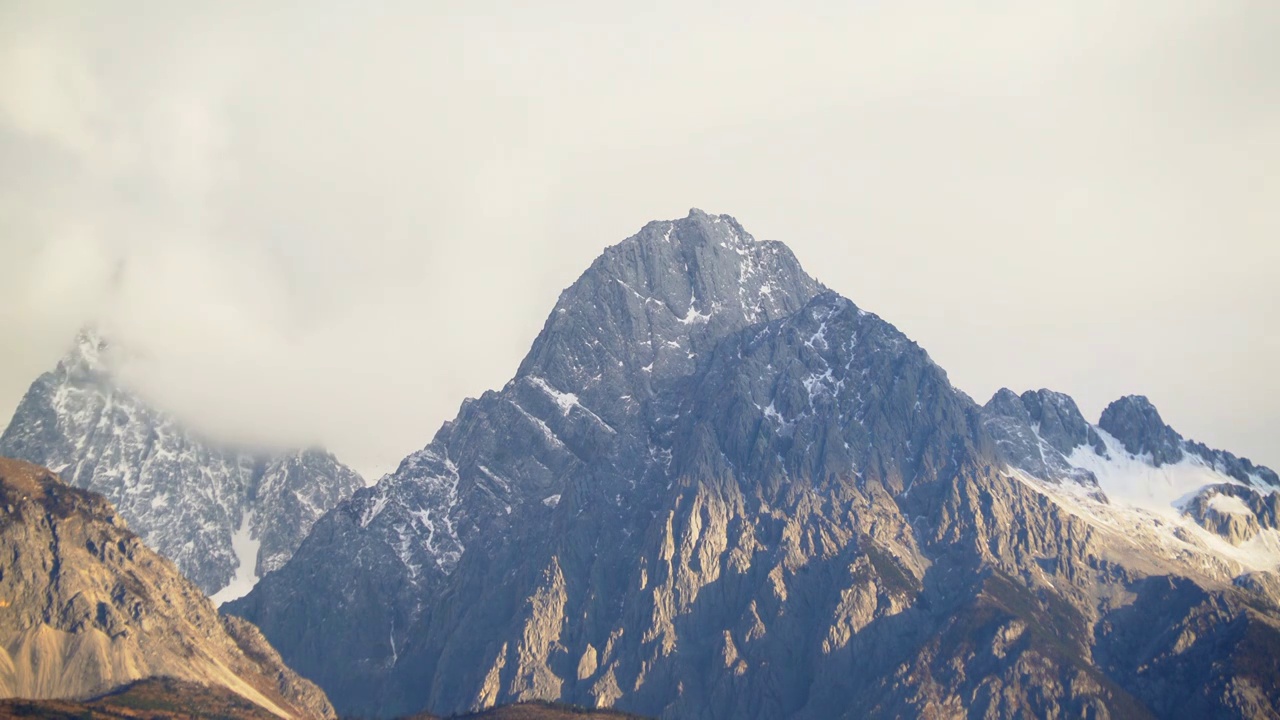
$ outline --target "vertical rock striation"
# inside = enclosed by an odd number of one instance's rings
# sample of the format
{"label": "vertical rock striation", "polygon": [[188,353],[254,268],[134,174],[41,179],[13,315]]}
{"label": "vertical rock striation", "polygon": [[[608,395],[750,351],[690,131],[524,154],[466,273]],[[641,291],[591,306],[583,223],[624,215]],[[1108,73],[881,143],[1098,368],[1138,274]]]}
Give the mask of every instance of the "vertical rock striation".
{"label": "vertical rock striation", "polygon": [[[250,563],[255,578],[283,566],[318,518],[364,484],[360,476],[320,449],[265,454],[228,448],[204,439],[121,384],[113,366],[112,350],[98,334],[85,330],[54,370],[34,381],[0,439],[0,454],[52,468],[70,484],[105,495],[151,547],[172,560],[209,595],[229,586],[242,561]],[[259,543],[255,557],[239,558],[232,541],[238,531]]]}
{"label": "vertical rock striation", "polygon": [[[326,689],[341,711],[386,716],[420,709],[446,713],[540,698],[686,718],[857,718],[871,716],[1174,716],[1180,706],[1228,716],[1276,712],[1280,670],[1266,660],[1280,617],[1274,610],[1280,535],[1271,527],[1226,527],[1243,543],[1234,551],[1213,519],[1197,519],[1163,489],[1230,484],[1272,498],[1274,472],[1182,439],[1151,411],[1127,400],[1090,425],[1069,397],[1048,391],[999,394],[981,407],[955,388],[927,353],[889,323],[810,279],[784,245],[753,240],[732,218],[694,211],[683,220],[653,223],[604,253],[561,297],[513,380],[465,404],[429,444],[387,477],[326,515],[288,563],[229,609],[259,624],[287,660]],[[1156,683],[1144,668],[1182,660],[1206,679],[1203,685]],[[1151,496],[1154,509],[1128,501]]]}

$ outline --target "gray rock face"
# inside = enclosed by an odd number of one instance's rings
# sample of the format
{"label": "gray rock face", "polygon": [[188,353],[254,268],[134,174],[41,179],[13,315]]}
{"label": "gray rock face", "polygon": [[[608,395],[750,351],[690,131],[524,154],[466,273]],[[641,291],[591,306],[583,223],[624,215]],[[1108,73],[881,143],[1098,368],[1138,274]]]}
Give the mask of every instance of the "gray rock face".
{"label": "gray rock face", "polygon": [[1023,393],[1021,399],[1028,412],[1031,421],[1036,425],[1038,433],[1053,447],[1061,453],[1070,454],[1074,448],[1087,444],[1100,454],[1105,453],[1102,441],[1091,424],[1085,421],[1074,400],[1065,394],[1043,389]]}
{"label": "gray rock face", "polygon": [[1194,456],[1216,470],[1242,483],[1270,490],[1280,489],[1280,478],[1275,471],[1223,450],[1212,449],[1197,441],[1186,439],[1163,421],[1155,407],[1143,396],[1126,396],[1113,402],[1103,411],[1098,427],[1120,440],[1126,450],[1135,455],[1148,455],[1156,467],[1181,461],[1185,456]]}
{"label": "gray rock face", "polygon": [[1098,482],[1092,474],[1071,464],[1067,457],[1078,447],[1088,447],[1102,456],[1106,452],[1101,439],[1093,427],[1085,421],[1074,401],[1068,396],[1048,390],[1028,391],[1019,396],[1005,387],[997,392],[982,410],[984,428],[994,441],[996,456],[1006,464],[1044,480],[1069,481],[1096,488]]}
{"label": "gray rock face", "polygon": [[[601,501],[594,511],[618,518],[639,484],[662,484],[671,450],[652,435],[672,422],[664,396],[722,336],[752,324],[790,315],[821,290],[782,244],[755,241],[735,220],[694,211],[684,220],[648,224],[635,236],[607,250],[561,297],[514,379],[501,390],[464,403],[456,419],[444,425],[429,446],[405,459],[395,472],[324,517],[298,551],[306,558],[263,580],[264,589],[228,607],[274,633],[290,634],[291,664],[346,699],[353,710],[379,702],[380,683],[413,637],[432,598],[443,590],[465,550],[504,545],[524,523],[543,525],[558,511],[583,503],[572,482],[592,476],[591,496]],[[341,665],[330,662],[337,653],[349,660]]]}
{"label": "gray rock face", "polygon": [[1246,458],[1240,458],[1226,451],[1212,449],[1201,443],[1191,440],[1184,441],[1183,449],[1189,454],[1200,458],[1219,471],[1242,483],[1269,489],[1280,489],[1280,476],[1272,469],[1256,465]]}
{"label": "gray rock face", "polygon": [[1155,408],[1145,396],[1129,395],[1114,401],[1104,409],[1098,426],[1119,440],[1127,451],[1135,455],[1149,454],[1156,467],[1180,461],[1183,456],[1182,446],[1183,438],[1163,421]]}
{"label": "gray rock face", "polygon": [[186,575],[211,594],[228,585],[240,564],[231,536],[242,528],[260,543],[256,558],[249,558],[258,577],[283,565],[321,515],[363,485],[360,476],[320,449],[273,454],[242,451],[208,442],[119,384],[112,369],[109,347],[94,332],[83,332],[72,351],[31,386],[0,440],[0,453],[55,469],[71,484],[105,495],[151,547],[173,560]]}
{"label": "gray rock face", "polygon": [[[289,562],[229,609],[260,625],[288,661],[327,690],[341,712],[387,716],[424,709],[443,714],[519,700],[552,699],[680,718],[833,718],[947,716],[1176,716],[1180,702],[1226,716],[1279,707],[1280,670],[1261,662],[1250,675],[1222,670],[1224,653],[1253,664],[1280,620],[1252,608],[1257,589],[1200,576],[1078,512],[1050,491],[1107,509],[1097,478],[1071,459],[1104,456],[1110,446],[1065,395],[1001,392],[983,409],[956,390],[923,350],[890,324],[812,281],[782,245],[755,242],[732,219],[695,212],[683,220],[652,224],[606,253],[562,296],[516,375],[503,389],[464,403],[457,417],[393,473],[324,516]],[[1165,687],[1150,681],[1140,668],[1188,653],[1206,683]],[[1200,628],[1212,647],[1144,630],[1151,621],[1164,628]],[[1162,592],[1152,576],[1177,574],[1190,591]]]}

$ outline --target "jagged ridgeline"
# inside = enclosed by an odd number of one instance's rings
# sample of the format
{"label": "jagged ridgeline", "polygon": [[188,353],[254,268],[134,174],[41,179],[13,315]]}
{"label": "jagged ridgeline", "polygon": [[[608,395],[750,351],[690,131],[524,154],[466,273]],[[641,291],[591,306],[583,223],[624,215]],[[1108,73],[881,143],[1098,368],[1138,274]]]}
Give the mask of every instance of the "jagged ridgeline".
{"label": "jagged ridgeline", "polygon": [[184,574],[218,601],[244,594],[259,577],[284,565],[317,518],[364,484],[359,475],[321,449],[275,452],[248,451],[209,441],[126,386],[120,381],[114,348],[94,330],[84,330],[55,369],[37,378],[26,394],[0,439],[0,454],[52,468],[70,484],[105,495],[150,546],[175,562]]}
{"label": "jagged ridgeline", "polygon": [[511,382],[464,404],[455,418],[389,476],[322,516],[289,562],[228,609],[258,624],[293,668],[322,685],[341,712],[385,717],[419,710],[444,714],[540,698],[680,718],[781,718],[1267,715],[1280,707],[1275,473],[1179,437],[1142,398],[1123,398],[1091,425],[1064,394],[1001,392],[983,408],[955,388],[928,354],[889,323],[818,284],[782,243],[756,241],[733,218],[695,211],[679,221],[655,222],[605,252],[562,295]]}
{"label": "jagged ridgeline", "polygon": [[[222,616],[199,588],[179,574],[173,563],[147,548],[101,495],[64,484],[46,468],[0,457],[0,652],[0,698],[75,699],[112,694],[97,705],[148,701],[142,707],[156,712],[134,717],[194,717],[179,713],[185,704],[220,717],[332,718],[336,715],[322,692],[287,667],[254,626],[236,617]],[[113,717],[109,708],[95,714],[55,703],[0,703],[0,717]]]}

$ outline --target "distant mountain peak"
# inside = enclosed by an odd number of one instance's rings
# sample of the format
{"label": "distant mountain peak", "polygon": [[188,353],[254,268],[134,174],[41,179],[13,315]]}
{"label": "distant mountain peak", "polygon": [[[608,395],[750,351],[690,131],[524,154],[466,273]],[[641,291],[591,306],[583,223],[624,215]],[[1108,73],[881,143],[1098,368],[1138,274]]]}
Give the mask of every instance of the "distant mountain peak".
{"label": "distant mountain peak", "polygon": [[[1246,501],[1254,514],[1276,510],[1261,491],[1274,475],[1225,453],[1208,450],[1179,467],[1157,468],[1084,419],[1072,398],[1056,391],[999,391],[983,409],[954,387],[925,351],[894,326],[817,283],[782,243],[757,241],[732,218],[692,209],[683,219],[655,221],[604,251],[561,296],[512,381],[472,401],[391,475],[323,517],[290,562],[226,609],[260,624],[301,672],[323,684],[343,711],[388,715],[427,707],[448,714],[537,697],[703,720],[923,715],[936,708],[995,717],[1050,715],[1142,716],[1147,703],[1207,717],[1249,706],[1222,691],[1238,679],[1212,675],[1224,664],[1200,649],[1181,653],[1184,617],[1223,648],[1246,617],[1230,584],[1241,568],[1260,571],[1258,587],[1268,588],[1280,544],[1274,523],[1243,524],[1228,517]],[[1168,502],[1203,484],[1257,476],[1254,495],[1230,488],[1205,499],[1199,527]],[[1144,686],[1147,650],[1192,665],[1199,682]],[[1103,420],[1119,434],[1166,426],[1137,402],[1124,402]],[[1187,615],[1186,594],[1216,591],[1235,619],[1203,625]],[[1212,535],[1222,527],[1251,554],[1233,558]],[[1154,486],[1161,524],[1141,514]],[[1272,672],[1257,687],[1277,686]]]}
{"label": "distant mountain peak", "polygon": [[646,398],[657,385],[691,373],[699,356],[729,334],[747,326],[792,315],[824,288],[804,271],[791,251],[782,243],[757,241],[731,216],[710,214],[694,209],[683,219],[649,222],[636,234],[604,250],[581,276],[562,293],[516,376],[538,376],[563,392],[579,394],[590,400],[597,389],[608,388],[608,394]]}
{"label": "distant mountain peak", "polygon": [[363,485],[361,477],[321,449],[263,451],[256,448],[228,447],[208,440],[125,385],[118,373],[122,350],[94,325],[83,328],[55,368],[35,379],[0,438],[0,453],[55,469],[70,484],[106,495],[152,547],[168,557],[209,594],[226,587],[233,578],[250,579],[283,565],[317,517]]}
{"label": "distant mountain peak", "polygon": [[99,375],[109,372],[111,367],[111,357],[115,349],[95,325],[86,325],[79,330],[71,346],[60,360],[59,365],[65,368],[67,372],[83,376]]}
{"label": "distant mountain peak", "polygon": [[1024,392],[1021,396],[1023,404],[1042,437],[1057,450],[1064,454],[1070,454],[1073,448],[1084,445],[1092,446],[1097,451],[1103,447],[1102,441],[1083,416],[1074,400],[1067,394],[1045,389],[1040,390]]}
{"label": "distant mountain peak", "polygon": [[1182,436],[1165,423],[1157,410],[1147,397],[1140,395],[1128,395],[1114,401],[1105,408],[1099,421],[1099,427],[1121,442],[1126,451],[1136,456],[1149,454],[1155,466],[1176,463],[1183,458]]}

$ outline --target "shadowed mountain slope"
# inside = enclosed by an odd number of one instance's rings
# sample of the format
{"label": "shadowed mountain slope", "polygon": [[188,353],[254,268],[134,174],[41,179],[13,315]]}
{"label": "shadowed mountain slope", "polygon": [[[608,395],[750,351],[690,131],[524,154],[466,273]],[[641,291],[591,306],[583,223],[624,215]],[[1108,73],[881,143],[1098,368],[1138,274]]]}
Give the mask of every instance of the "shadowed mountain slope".
{"label": "shadowed mountain slope", "polygon": [[324,451],[257,452],[225,447],[205,440],[125,386],[119,379],[114,348],[93,331],[84,331],[57,367],[34,381],[0,439],[0,456],[14,457],[54,469],[70,484],[105,495],[151,547],[175,562],[185,575],[219,601],[246,593],[257,578],[284,565],[317,518],[363,485],[361,477]]}
{"label": "shadowed mountain slope", "polygon": [[[324,516],[290,562],[229,609],[258,623],[296,669],[325,687],[342,711],[389,716],[425,709],[443,715],[536,698],[680,718],[1021,717],[1025,716],[1174,717],[1187,707],[1205,716],[1265,716],[1280,709],[1280,670],[1267,654],[1280,624],[1276,575],[1280,538],[1268,513],[1277,484],[1272,471],[1182,439],[1134,398],[1118,401],[1095,426],[1063,394],[1001,392],[983,407],[955,388],[924,350],[888,322],[814,282],[780,243],[756,241],[731,218],[694,211],[681,220],[653,223],[604,253],[560,298],[514,378],[501,389],[464,402],[459,414],[389,476]],[[1243,504],[1254,523],[1221,520]],[[1199,683],[1161,681],[1183,672],[1202,678]]]}

